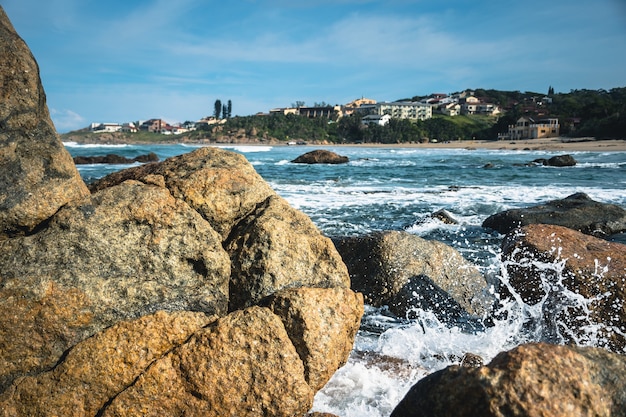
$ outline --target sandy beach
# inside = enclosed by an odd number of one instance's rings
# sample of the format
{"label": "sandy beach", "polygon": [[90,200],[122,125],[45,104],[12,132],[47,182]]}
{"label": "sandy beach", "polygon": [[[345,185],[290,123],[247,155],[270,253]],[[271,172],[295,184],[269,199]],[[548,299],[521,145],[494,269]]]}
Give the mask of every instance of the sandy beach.
{"label": "sandy beach", "polygon": [[[386,147],[390,146],[441,149],[480,149],[503,150],[538,150],[572,152],[626,152],[626,140],[595,140],[591,139],[587,140],[574,139],[570,138],[544,138],[540,139],[511,140],[493,141],[470,141],[466,140],[436,143],[404,144],[393,145],[383,144],[365,144],[360,146],[377,146]],[[356,146],[354,145],[344,145],[347,146]]]}

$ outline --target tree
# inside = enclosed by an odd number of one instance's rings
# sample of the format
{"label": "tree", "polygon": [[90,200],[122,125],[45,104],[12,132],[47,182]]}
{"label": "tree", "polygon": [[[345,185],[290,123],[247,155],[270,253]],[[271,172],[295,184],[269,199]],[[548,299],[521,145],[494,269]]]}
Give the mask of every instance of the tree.
{"label": "tree", "polygon": [[229,98],[227,106],[227,118],[231,118],[232,116],[232,102]]}
{"label": "tree", "polygon": [[306,106],[304,101],[296,101],[296,102],[291,104],[291,107],[294,108],[298,108]]}
{"label": "tree", "polygon": [[216,119],[220,119],[221,112],[222,110],[222,104],[220,99],[217,99],[214,104],[214,115]]}
{"label": "tree", "polygon": [[228,117],[228,109],[226,104],[224,104],[222,108],[222,118],[227,119]]}
{"label": "tree", "polygon": [[549,86],[548,92],[548,96],[553,96],[555,92],[554,93],[554,88],[551,86]]}

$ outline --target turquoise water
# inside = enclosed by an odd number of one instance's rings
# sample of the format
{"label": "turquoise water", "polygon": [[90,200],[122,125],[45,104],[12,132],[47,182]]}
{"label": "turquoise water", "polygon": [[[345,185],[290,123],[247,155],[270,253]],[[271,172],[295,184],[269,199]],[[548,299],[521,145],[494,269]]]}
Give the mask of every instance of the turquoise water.
{"label": "turquoise water", "polygon": [[[509,151],[359,147],[322,147],[349,157],[350,163],[342,165],[302,165],[289,162],[301,154],[320,147],[223,146],[227,149],[244,154],[262,177],[293,206],[306,213],[327,236],[358,235],[380,230],[405,230],[425,238],[440,240],[456,248],[468,259],[478,264],[486,275],[503,278],[505,273],[499,258],[500,235],[480,226],[486,217],[502,210],[529,206],[583,192],[598,201],[626,206],[626,152],[571,152],[578,162],[577,166],[561,168],[528,165],[532,160],[559,155],[563,152],[531,151]],[[468,334],[460,329],[443,325],[429,312],[420,312],[418,321],[399,320],[389,316],[384,310],[367,307],[362,329],[357,336],[354,350],[349,361],[315,397],[314,411],[330,412],[344,417],[369,416],[387,416],[414,382],[434,371],[454,363],[466,352],[477,354],[487,362],[498,353],[522,343],[536,340],[541,331],[527,331],[529,322],[540,322],[541,305],[529,306],[518,300],[506,306],[508,318],[481,332]],[[96,146],[66,143],[71,154],[88,156],[116,153],[130,158],[153,151],[162,159],[193,150],[194,146],[172,145],[145,146],[140,145]],[[126,166],[87,165],[78,167],[82,176],[88,182]],[[459,222],[452,226],[433,219],[429,216],[442,208]],[[597,342],[591,334],[579,344],[592,345]],[[626,243],[622,234],[613,239]]]}

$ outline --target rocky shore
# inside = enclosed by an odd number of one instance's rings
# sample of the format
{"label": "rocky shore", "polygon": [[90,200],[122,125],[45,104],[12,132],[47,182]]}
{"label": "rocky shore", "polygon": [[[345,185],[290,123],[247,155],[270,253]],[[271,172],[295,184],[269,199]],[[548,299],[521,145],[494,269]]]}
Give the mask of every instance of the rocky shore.
{"label": "rocky shore", "polygon": [[[315,394],[348,359],[366,302],[376,306],[386,305],[398,316],[407,316],[413,306],[431,310],[444,322],[475,332],[495,318],[500,304],[513,297],[542,308],[543,341],[501,353],[486,366],[474,360],[433,373],[416,384],[393,412],[393,416],[431,416],[456,415],[513,416],[626,415],[626,292],[626,245],[605,240],[610,234],[626,232],[626,210],[576,195],[517,213],[502,213],[483,226],[501,230],[503,255],[508,281],[498,286],[451,247],[395,230],[354,238],[328,239],[308,217],[279,197],[242,155],[213,147],[119,171],[86,187],[51,123],[36,61],[0,7],[0,78],[4,89],[0,112],[0,320],[0,416],[64,415],[105,416],[173,415],[206,416],[306,416]],[[594,348],[575,347],[596,324],[600,328]],[[622,141],[594,141],[597,151]],[[581,306],[567,303],[570,294],[586,300]],[[452,147],[460,144],[431,144],[414,146]],[[505,146],[532,146],[522,142]]]}

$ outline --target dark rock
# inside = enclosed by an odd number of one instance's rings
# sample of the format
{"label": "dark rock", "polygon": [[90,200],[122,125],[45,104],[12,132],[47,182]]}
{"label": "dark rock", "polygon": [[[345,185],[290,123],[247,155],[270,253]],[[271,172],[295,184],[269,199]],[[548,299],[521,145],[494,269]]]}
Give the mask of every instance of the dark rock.
{"label": "dark rock", "polygon": [[123,156],[114,154],[109,154],[102,156],[77,156],[73,158],[75,164],[131,164],[135,162],[147,163],[148,162],[155,162],[159,161],[158,155],[152,152],[144,155],[140,155],[134,158],[127,158]]}
{"label": "dark rock", "polygon": [[552,157],[547,159],[545,158],[539,158],[532,161],[532,163],[546,166],[561,167],[575,166],[578,162],[570,155],[561,155]]}
{"label": "dark rock", "polygon": [[429,307],[434,305],[429,298],[435,296],[444,302],[440,309],[434,311],[441,319],[449,321],[467,315],[481,315],[490,309],[490,299],[486,294],[486,282],[476,267],[467,261],[454,249],[440,242],[426,240],[405,232],[387,231],[361,237],[335,238],[335,244],[348,268],[353,290],[362,292],[367,303],[376,306],[388,305],[391,311],[402,318],[415,307]]}
{"label": "dark rock", "polygon": [[443,209],[441,209],[431,214],[430,217],[434,218],[439,220],[445,224],[458,224],[458,221],[452,217],[452,215],[447,211]]}
{"label": "dark rock", "polygon": [[558,343],[591,340],[596,344],[621,353],[626,352],[626,289],[624,282],[626,275],[626,245],[598,239],[564,227],[538,224],[524,227],[506,236],[502,247],[509,283],[525,303],[534,305],[542,301],[543,327],[543,338]]}
{"label": "dark rock", "polygon": [[544,344],[530,344],[520,346],[508,352],[499,353],[488,365],[476,368],[452,366],[425,377],[412,387],[392,413],[390,417],[434,417],[455,415],[459,417],[574,416],[626,416],[626,357],[597,348],[570,347]]}
{"label": "dark rock", "polygon": [[626,231],[626,210],[616,205],[603,203],[592,200],[589,196],[583,193],[577,193],[560,200],[554,200],[541,205],[520,209],[507,210],[488,217],[483,223],[483,227],[490,228],[504,234],[508,233],[518,227],[533,224],[548,224],[564,226],[588,234],[598,237],[604,237]]}
{"label": "dark rock", "polygon": [[293,163],[316,164],[341,164],[349,162],[349,158],[345,156],[342,156],[330,151],[324,150],[315,150],[304,154],[291,161]]}
{"label": "dark rock", "polygon": [[70,155],[64,147],[56,132],[48,111],[45,93],[40,80],[39,68],[28,47],[15,31],[4,11],[0,6],[0,103],[0,240],[12,236],[30,233],[67,203],[88,195],[88,191],[73,163]]}

